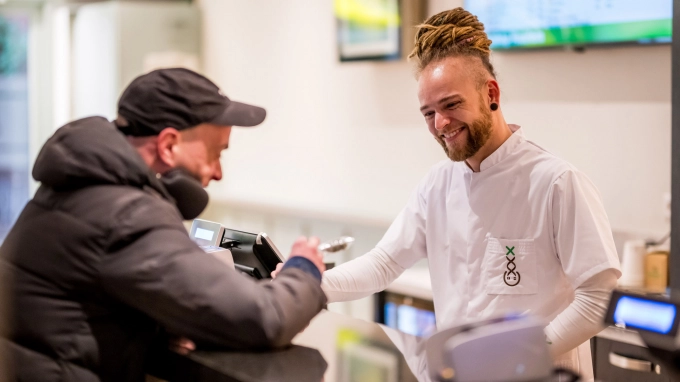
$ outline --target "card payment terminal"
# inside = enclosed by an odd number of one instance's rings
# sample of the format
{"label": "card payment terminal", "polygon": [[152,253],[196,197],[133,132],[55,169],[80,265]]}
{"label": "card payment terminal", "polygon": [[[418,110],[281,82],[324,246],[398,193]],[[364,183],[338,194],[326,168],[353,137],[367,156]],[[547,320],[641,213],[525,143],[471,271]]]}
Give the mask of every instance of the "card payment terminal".
{"label": "card payment terminal", "polygon": [[271,272],[275,270],[278,263],[282,263],[284,258],[269,237],[264,233],[255,234],[226,228],[219,223],[195,218],[190,231],[190,237],[206,252],[213,253],[222,250],[229,250],[233,258],[234,268],[254,278],[259,279],[271,278]]}

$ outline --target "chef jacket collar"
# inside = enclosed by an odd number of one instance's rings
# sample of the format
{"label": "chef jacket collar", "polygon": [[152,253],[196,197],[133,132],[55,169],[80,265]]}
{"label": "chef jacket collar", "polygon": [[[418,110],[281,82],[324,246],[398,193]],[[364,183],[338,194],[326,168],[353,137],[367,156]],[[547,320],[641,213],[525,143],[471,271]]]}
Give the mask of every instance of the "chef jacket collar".
{"label": "chef jacket collar", "polygon": [[[495,151],[481,162],[480,167],[480,172],[483,172],[499,163],[511,154],[517,147],[521,143],[526,139],[520,125],[508,124],[508,126],[513,134]],[[470,172],[473,172],[471,168],[466,164],[465,168]]]}

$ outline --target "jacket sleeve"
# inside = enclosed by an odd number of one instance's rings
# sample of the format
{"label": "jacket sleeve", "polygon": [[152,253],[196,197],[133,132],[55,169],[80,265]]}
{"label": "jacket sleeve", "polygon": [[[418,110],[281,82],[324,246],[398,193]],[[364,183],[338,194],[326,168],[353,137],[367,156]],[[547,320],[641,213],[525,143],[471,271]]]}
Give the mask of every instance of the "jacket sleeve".
{"label": "jacket sleeve", "polygon": [[361,256],[323,273],[322,287],[330,303],[355,300],[369,296],[385,289],[406,270],[380,249],[376,248]]}
{"label": "jacket sleeve", "polygon": [[317,279],[302,270],[293,268],[283,270],[275,280],[258,282],[230,268],[218,259],[204,252],[191,241],[174,208],[167,203],[159,209],[159,199],[151,203],[136,203],[127,209],[112,232],[111,249],[100,264],[99,270],[104,290],[116,299],[145,313],[176,334],[186,336],[196,341],[233,348],[246,349],[279,347],[287,345],[325,305],[326,299]]}
{"label": "jacket sleeve", "polygon": [[419,260],[427,257],[426,234],[426,216],[427,210],[426,191],[432,184],[433,171],[430,171],[420,183],[409,199],[407,204],[398,215],[376,247],[364,255],[324,272],[322,283],[322,288],[331,302],[349,301],[359,299],[381,291],[387,287],[405,271]]}

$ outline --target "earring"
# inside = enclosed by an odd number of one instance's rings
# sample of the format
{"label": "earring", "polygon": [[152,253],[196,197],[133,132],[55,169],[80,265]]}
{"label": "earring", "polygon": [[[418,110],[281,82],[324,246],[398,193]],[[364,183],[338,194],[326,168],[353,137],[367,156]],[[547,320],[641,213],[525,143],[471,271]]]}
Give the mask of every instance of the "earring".
{"label": "earring", "polygon": [[495,103],[491,103],[490,106],[491,111],[496,111],[498,108],[499,107],[497,103],[493,102]]}

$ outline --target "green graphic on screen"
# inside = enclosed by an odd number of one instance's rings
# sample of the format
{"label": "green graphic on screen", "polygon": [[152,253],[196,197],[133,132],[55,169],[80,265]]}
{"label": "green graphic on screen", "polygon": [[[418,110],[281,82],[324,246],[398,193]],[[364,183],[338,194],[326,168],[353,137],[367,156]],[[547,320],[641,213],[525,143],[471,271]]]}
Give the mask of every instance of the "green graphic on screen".
{"label": "green graphic on screen", "polygon": [[492,41],[492,49],[527,48],[567,45],[606,44],[631,42],[636,43],[657,43],[670,42],[672,34],[672,0],[579,0],[466,0],[465,9],[478,16],[484,24],[486,31]]}

